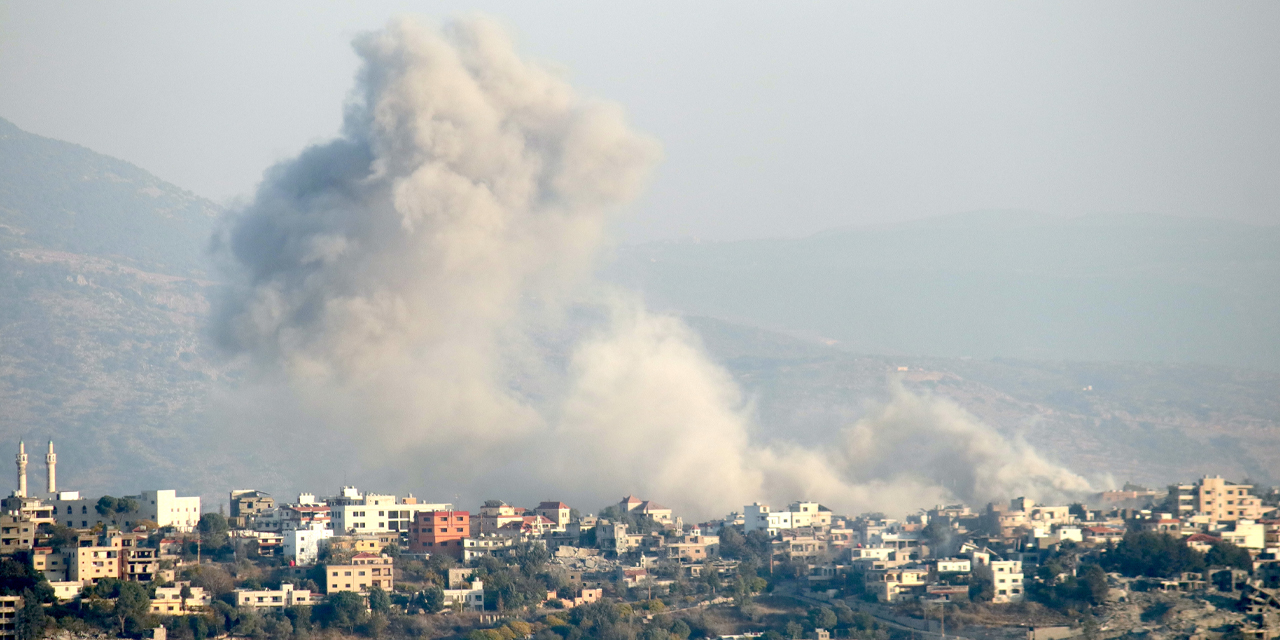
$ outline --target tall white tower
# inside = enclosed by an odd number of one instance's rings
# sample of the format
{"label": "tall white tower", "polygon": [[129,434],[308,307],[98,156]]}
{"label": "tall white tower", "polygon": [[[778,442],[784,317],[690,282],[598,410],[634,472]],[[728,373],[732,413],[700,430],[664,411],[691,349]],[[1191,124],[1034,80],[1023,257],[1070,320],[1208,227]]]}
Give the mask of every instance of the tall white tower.
{"label": "tall white tower", "polygon": [[27,497],[27,478],[26,474],[28,462],[28,457],[25,451],[25,443],[20,441],[20,450],[16,457],[17,470],[18,476],[18,488],[14,495],[18,497]]}
{"label": "tall white tower", "polygon": [[52,440],[50,440],[46,456],[47,474],[47,492],[50,494],[56,494],[56,465],[57,457],[54,451],[54,445]]}

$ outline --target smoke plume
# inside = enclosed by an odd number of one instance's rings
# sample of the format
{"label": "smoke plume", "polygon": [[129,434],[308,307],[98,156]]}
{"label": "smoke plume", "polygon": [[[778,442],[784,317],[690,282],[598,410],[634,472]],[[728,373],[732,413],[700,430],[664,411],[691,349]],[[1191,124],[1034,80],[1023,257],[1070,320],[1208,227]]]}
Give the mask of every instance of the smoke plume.
{"label": "smoke plume", "polygon": [[439,30],[405,19],[354,41],[363,63],[339,139],[309,149],[270,170],[251,202],[233,215],[215,247],[235,284],[218,308],[213,329],[222,347],[252,363],[250,379],[228,397],[239,436],[282,442],[272,465],[298,484],[357,480],[440,500],[497,496],[510,500],[564,499],[591,509],[631,492],[658,500],[696,517],[719,514],[756,500],[815,499],[844,510],[874,509],[898,512],[949,499],[979,500],[1014,495],[1053,497],[1088,488],[1084,480],[1004,438],[950,403],[895,390],[891,400],[848,429],[831,447],[765,446],[753,441],[750,405],[728,373],[708,358],[695,335],[679,319],[647,312],[635,297],[593,281],[592,272],[618,209],[636,195],[661,153],[657,142],[630,129],[619,106],[578,96],[562,78],[516,53],[508,36],[492,23],[477,18]]}

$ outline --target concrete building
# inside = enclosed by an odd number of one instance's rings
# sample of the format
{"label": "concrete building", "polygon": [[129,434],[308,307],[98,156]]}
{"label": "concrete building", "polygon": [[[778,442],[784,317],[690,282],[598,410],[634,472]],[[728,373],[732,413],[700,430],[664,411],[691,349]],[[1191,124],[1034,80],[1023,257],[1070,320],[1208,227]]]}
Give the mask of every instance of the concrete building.
{"label": "concrete building", "polygon": [[1004,561],[990,561],[989,565],[993,575],[994,585],[994,592],[993,603],[1022,602],[1024,595],[1022,565],[1021,561],[1006,560]]}
{"label": "concrete building", "polygon": [[409,534],[410,540],[409,550],[413,553],[443,553],[459,558],[463,557],[464,541],[471,536],[470,511],[436,511],[420,512]]}
{"label": "concrete building", "polygon": [[311,527],[288,530],[282,533],[283,539],[282,546],[285,557],[292,560],[297,564],[313,564],[317,561],[321,543],[333,537],[333,531],[316,522]]}
{"label": "concrete building", "polygon": [[779,531],[793,528],[791,511],[772,511],[769,505],[757,502],[744,507],[744,533],[749,533],[753,531],[764,531],[771,537],[775,536]]}
{"label": "concrete building", "polygon": [[268,494],[257,490],[231,490],[229,501],[229,520],[234,527],[244,527],[255,517],[267,511],[274,509],[276,500]]}
{"label": "concrete building", "polygon": [[1194,514],[1203,514],[1214,521],[1247,519],[1257,521],[1265,514],[1261,499],[1250,494],[1253,486],[1229,482],[1218,476],[1206,476],[1197,483],[1186,485],[1173,485],[1169,486],[1170,508],[1176,507],[1178,517],[1185,517]]}
{"label": "concrete building", "polygon": [[[186,582],[181,582],[169,587],[156,587],[155,596],[151,601],[151,613],[163,615],[181,615],[189,611],[199,611],[208,607],[211,602],[211,598],[202,587],[195,587]],[[181,592],[184,585],[190,589],[190,596],[184,600],[181,596]]]}
{"label": "concrete building", "polygon": [[482,536],[488,534],[497,534],[513,523],[523,523],[526,512],[525,508],[515,507],[500,501],[488,501],[480,509],[477,517],[471,519],[472,537]]}
{"label": "concrete building", "polygon": [[90,528],[99,524],[124,529],[131,529],[141,521],[150,521],[161,527],[172,526],[179,531],[188,532],[195,530],[201,515],[201,497],[178,497],[175,490],[151,490],[132,496],[123,496],[135,501],[138,506],[137,511],[121,514],[110,512],[102,515],[97,509],[98,499],[82,498],[78,492],[62,492],[51,500],[52,516],[59,524],[74,528]]}
{"label": "concrete building", "polygon": [[120,561],[121,547],[117,545],[113,546],[87,546],[64,549],[63,554],[67,567],[66,581],[79,582],[86,586],[96,584],[101,578],[120,578]]}
{"label": "concrete building", "polygon": [[535,510],[537,514],[553,522],[555,531],[565,531],[570,522],[571,512],[571,508],[563,502],[558,502],[546,501],[539,504]]}
{"label": "concrete building", "polygon": [[0,595],[0,640],[9,640],[17,638],[17,620],[18,612],[23,608],[23,600],[21,596],[15,595]]}
{"label": "concrete building", "polygon": [[356,487],[343,487],[341,494],[326,501],[330,509],[330,515],[334,531],[340,534],[348,533],[353,534],[410,531],[418,513],[451,510],[453,505],[445,503],[421,503],[411,495],[398,501],[394,495],[371,494],[361,494]]}
{"label": "concrete building", "polygon": [[671,509],[652,501],[642,500],[630,494],[618,503],[619,510],[624,513],[632,513],[649,517],[665,525],[674,524],[673,513]]}
{"label": "concrete building", "polygon": [[280,590],[258,590],[238,589],[234,591],[235,601],[238,606],[260,608],[282,608],[294,606],[307,606],[316,604],[318,599],[308,590],[300,590],[294,589],[294,585],[286,583],[281,585]]}
{"label": "concrete building", "polygon": [[328,565],[327,570],[327,579],[326,594],[332,594],[344,591],[364,593],[375,587],[377,587],[389,592],[393,590],[394,562],[390,556],[361,553],[352,558],[351,564],[343,565]]}
{"label": "concrete building", "polygon": [[29,517],[18,514],[6,513],[0,516],[0,555],[11,555],[19,551],[24,551],[32,549],[34,545],[36,526]]}
{"label": "concrete building", "polygon": [[458,610],[478,612],[484,610],[484,587],[483,582],[478,580],[470,583],[465,583],[455,588],[443,589],[445,608],[454,608]]}

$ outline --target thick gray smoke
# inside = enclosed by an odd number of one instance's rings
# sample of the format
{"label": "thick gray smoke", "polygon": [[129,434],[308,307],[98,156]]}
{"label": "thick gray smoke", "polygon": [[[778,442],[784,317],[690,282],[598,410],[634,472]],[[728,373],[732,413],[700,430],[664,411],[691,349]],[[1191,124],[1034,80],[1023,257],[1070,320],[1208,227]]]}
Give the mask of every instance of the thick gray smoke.
{"label": "thick gray smoke", "polygon": [[843,441],[821,450],[753,444],[749,406],[728,373],[708,359],[693,333],[679,319],[648,313],[633,296],[605,288],[590,277],[616,208],[634,197],[661,153],[656,141],[631,131],[617,105],[579,97],[558,75],[518,56],[503,31],[483,19],[456,23],[441,32],[405,19],[355,41],[363,65],[341,136],[269,171],[253,201],[234,216],[218,247],[237,285],[220,307],[214,327],[222,345],[253,363],[254,378],[229,398],[241,437],[269,436],[284,445],[276,462],[297,483],[382,482],[370,489],[412,490],[429,499],[501,497],[511,500],[566,499],[589,509],[634,491],[696,515],[719,514],[755,500],[819,499],[841,509],[905,510],[951,498],[978,500],[1015,494],[1045,497],[1087,488],[1083,479],[1002,438],[951,404],[896,391],[891,401],[845,431]]}

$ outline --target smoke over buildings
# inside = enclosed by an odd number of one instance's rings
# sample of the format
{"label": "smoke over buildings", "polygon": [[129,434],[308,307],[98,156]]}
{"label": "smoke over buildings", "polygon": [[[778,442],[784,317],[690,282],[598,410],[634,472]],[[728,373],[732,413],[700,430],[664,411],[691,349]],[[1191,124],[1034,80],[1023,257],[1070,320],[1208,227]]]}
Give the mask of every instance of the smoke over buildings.
{"label": "smoke over buildings", "polygon": [[252,363],[252,377],[224,401],[244,437],[267,433],[291,445],[262,459],[299,483],[336,482],[334,473],[395,488],[478,499],[496,492],[513,501],[555,497],[595,507],[626,493],[648,494],[696,516],[717,514],[755,500],[820,499],[838,509],[896,511],[954,498],[976,501],[1013,494],[1046,497],[1087,489],[1085,480],[1006,439],[949,403],[896,390],[890,402],[873,409],[827,448],[765,446],[752,440],[751,405],[726,371],[708,359],[692,331],[676,318],[649,313],[635,297],[593,281],[592,272],[619,207],[636,196],[661,154],[658,142],[630,129],[619,106],[578,96],[561,77],[518,55],[503,30],[484,20],[460,21],[440,30],[404,19],[354,42],[363,63],[346,115],[343,134],[271,169],[251,202],[235,213],[214,246],[235,284],[219,306],[213,329],[222,347]]}

